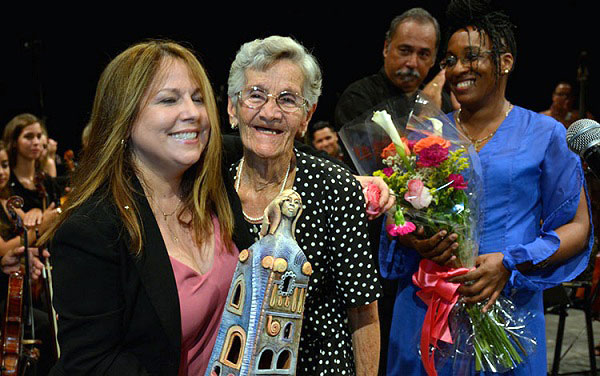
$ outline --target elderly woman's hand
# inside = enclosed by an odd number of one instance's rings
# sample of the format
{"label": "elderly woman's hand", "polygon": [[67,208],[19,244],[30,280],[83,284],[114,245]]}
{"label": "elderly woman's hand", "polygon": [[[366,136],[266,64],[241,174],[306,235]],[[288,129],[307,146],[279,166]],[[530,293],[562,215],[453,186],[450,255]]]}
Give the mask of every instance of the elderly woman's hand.
{"label": "elderly woman's hand", "polygon": [[365,193],[365,200],[369,206],[370,197],[367,193],[370,184],[375,185],[379,189],[380,195],[378,203],[371,203],[376,204],[377,210],[376,212],[368,212],[368,218],[372,220],[378,217],[392,208],[395,204],[395,197],[385,182],[381,177],[369,176],[354,176],[360,183]]}
{"label": "elderly woman's hand", "polygon": [[[11,249],[1,258],[0,263],[3,273],[8,274],[18,271],[20,267],[20,259],[24,252],[24,246]],[[30,273],[32,279],[37,280],[41,274],[44,268],[44,265],[38,257],[39,255],[38,247],[29,247]],[[44,249],[42,253],[45,258],[49,257],[50,255],[48,251]]]}
{"label": "elderly woman's hand", "polygon": [[476,268],[463,275],[449,279],[450,282],[463,284],[457,291],[464,296],[466,303],[475,303],[484,301],[489,299],[482,311],[485,312],[491,308],[500,295],[510,277],[511,273],[504,267],[503,262],[504,255],[500,252],[496,252],[478,256],[476,260]]}

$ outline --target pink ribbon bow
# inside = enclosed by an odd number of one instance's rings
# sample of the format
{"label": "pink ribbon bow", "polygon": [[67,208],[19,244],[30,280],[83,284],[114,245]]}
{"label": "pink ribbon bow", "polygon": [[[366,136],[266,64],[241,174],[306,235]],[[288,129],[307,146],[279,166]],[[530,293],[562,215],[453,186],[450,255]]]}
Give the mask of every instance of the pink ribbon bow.
{"label": "pink ribbon bow", "polygon": [[[448,282],[447,279],[467,273],[470,270],[466,268],[458,268],[454,269],[439,265],[428,259],[423,259],[420,263],[418,271],[413,275],[412,279],[414,284],[421,289],[416,293],[419,298],[425,302],[428,306],[422,329],[420,345],[421,355],[423,364],[426,371],[429,376],[433,376],[437,375],[434,359],[434,353],[439,340],[449,343],[453,343],[448,324],[448,317],[453,307],[458,300],[459,295],[456,291],[461,284]],[[430,353],[430,345],[434,347]]]}

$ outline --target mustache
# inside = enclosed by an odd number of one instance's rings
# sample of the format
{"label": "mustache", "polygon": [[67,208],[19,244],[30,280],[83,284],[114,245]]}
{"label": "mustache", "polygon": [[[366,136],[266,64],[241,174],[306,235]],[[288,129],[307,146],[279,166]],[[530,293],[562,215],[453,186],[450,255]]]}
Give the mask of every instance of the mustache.
{"label": "mustache", "polygon": [[395,74],[397,76],[403,80],[419,79],[422,77],[421,76],[417,70],[410,68],[401,68],[396,71]]}

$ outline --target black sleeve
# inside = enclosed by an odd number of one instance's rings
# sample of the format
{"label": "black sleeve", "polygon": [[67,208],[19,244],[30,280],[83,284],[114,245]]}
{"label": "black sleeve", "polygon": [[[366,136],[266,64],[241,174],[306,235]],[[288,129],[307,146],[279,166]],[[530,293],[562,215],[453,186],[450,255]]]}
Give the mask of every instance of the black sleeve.
{"label": "black sleeve", "polygon": [[99,213],[90,211],[86,214],[75,213],[63,223],[55,235],[50,248],[53,264],[54,305],[58,315],[58,336],[61,352],[61,356],[50,375],[148,375],[136,357],[123,348],[122,337],[125,312],[125,302],[121,275],[123,266],[124,243],[120,238],[121,230],[118,220],[103,215],[106,211],[99,209]]}
{"label": "black sleeve", "polygon": [[334,124],[336,132],[339,132],[344,125],[367,117],[367,112],[372,110],[374,104],[370,93],[365,92],[366,88],[360,88],[357,84],[353,84],[346,89],[337,102],[334,115]]}

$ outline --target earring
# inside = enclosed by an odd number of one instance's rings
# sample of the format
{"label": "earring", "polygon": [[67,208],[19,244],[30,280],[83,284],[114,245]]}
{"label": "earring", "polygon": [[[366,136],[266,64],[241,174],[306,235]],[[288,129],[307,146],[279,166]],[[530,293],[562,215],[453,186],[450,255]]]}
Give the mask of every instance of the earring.
{"label": "earring", "polygon": [[232,130],[235,130],[237,127],[237,123],[233,123],[233,121],[230,125]]}
{"label": "earring", "polygon": [[505,69],[504,72],[506,74],[507,74],[511,71],[509,69]]}

